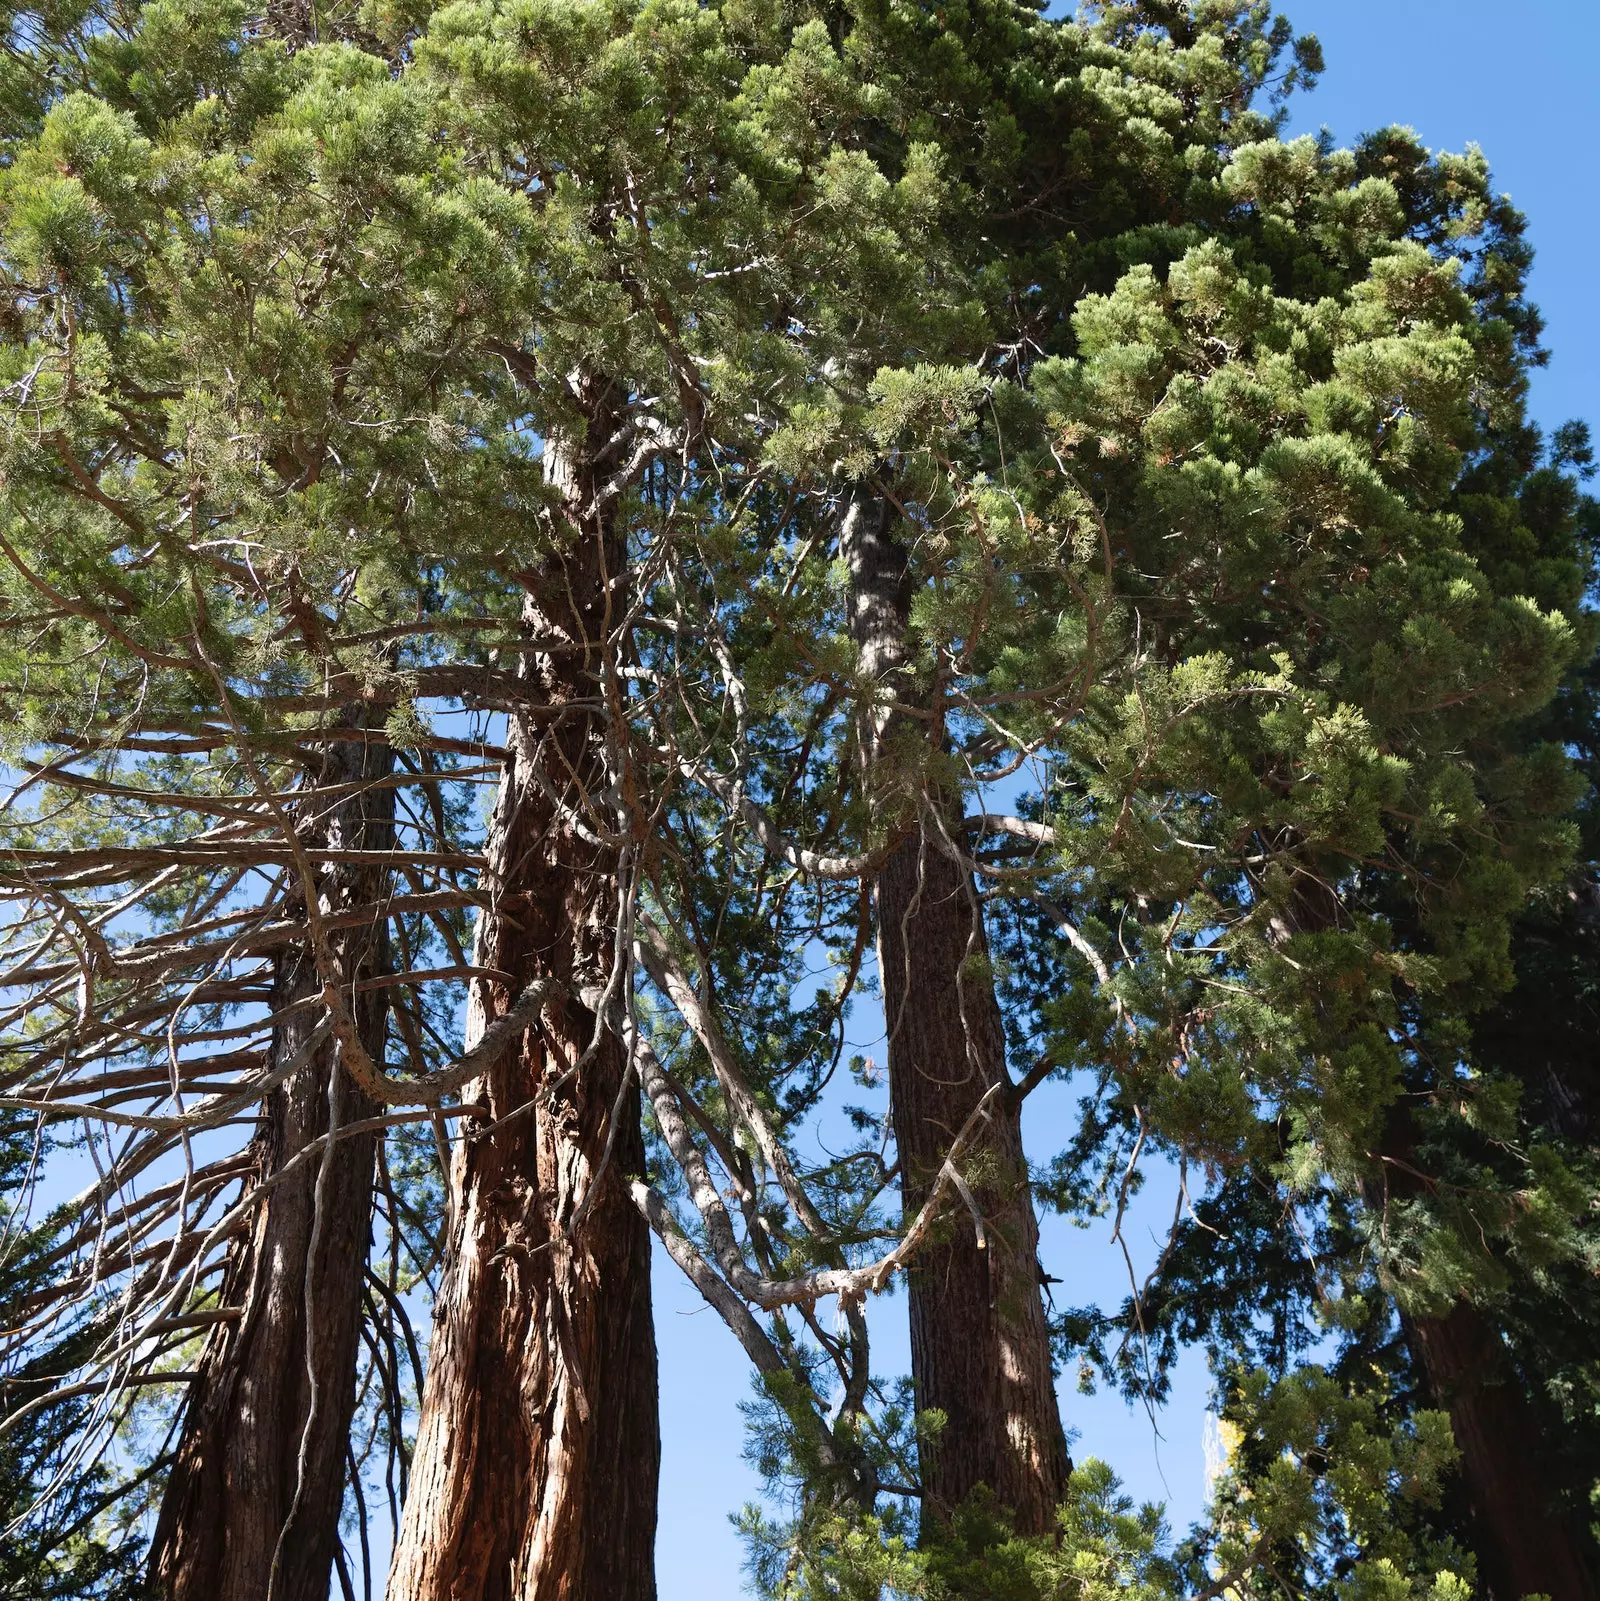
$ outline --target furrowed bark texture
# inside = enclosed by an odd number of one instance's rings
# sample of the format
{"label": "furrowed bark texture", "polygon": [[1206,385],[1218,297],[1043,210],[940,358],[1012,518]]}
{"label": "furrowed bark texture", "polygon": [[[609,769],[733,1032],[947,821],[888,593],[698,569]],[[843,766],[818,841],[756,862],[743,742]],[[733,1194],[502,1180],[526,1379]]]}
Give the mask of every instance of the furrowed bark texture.
{"label": "furrowed bark texture", "polygon": [[[328,1595],[345,1480],[346,1441],[354,1405],[365,1265],[369,1247],[376,1136],[370,1133],[336,1141],[320,1155],[268,1192],[227,1263],[221,1305],[240,1310],[238,1321],[217,1324],[203,1352],[151,1547],[152,1588],[169,1601],[319,1601]],[[331,1041],[267,1098],[253,1147],[260,1179],[266,1179],[328,1129],[335,1048]],[[389,849],[393,840],[394,790],[387,787],[353,795],[316,826],[317,835],[335,848]],[[392,762],[388,747],[343,741],[330,744],[322,783],[343,783],[387,777]],[[324,911],[374,903],[383,890],[375,869],[328,868],[318,889]],[[387,965],[386,928],[382,925],[342,932],[335,941],[349,978],[369,977]],[[274,1009],[321,992],[310,953],[301,946],[278,958]],[[369,990],[354,999],[357,1026],[369,1055],[382,1061],[387,1008],[383,990]],[[298,1054],[317,1025],[321,1008],[307,1005],[276,1030],[271,1053],[278,1062]],[[340,1125],[373,1115],[375,1108],[342,1071],[335,1095]]]}
{"label": "furrowed bark texture", "polygon": [[[1010,1510],[1021,1533],[1051,1530],[1072,1472],[1054,1389],[1052,1360],[1038,1274],[1038,1233],[1022,1147],[1018,1107],[1010,1094],[1001,1015],[985,963],[988,951],[979,905],[967,869],[940,846],[940,827],[964,846],[958,795],[922,801],[923,824],[893,850],[875,885],[879,963],[887,1026],[891,1111],[902,1168],[902,1204],[909,1215],[922,1205],[955,1137],[992,1085],[1007,1086],[994,1100],[988,1130],[966,1163],[987,1242],[980,1246],[973,1217],[958,1204],[916,1258],[909,1276],[911,1355],[917,1407],[945,1413],[945,1427],[920,1453],[924,1509],[943,1517],[983,1484]],[[851,577],[852,628],[867,671],[876,679],[895,672],[903,661],[910,606],[907,555],[885,506],[861,496],[847,510],[841,541]],[[917,732],[892,721],[869,743],[885,783],[895,744]],[[882,804],[897,804],[881,786]]]}
{"label": "furrowed bark texture", "polygon": [[[646,1601],[655,1595],[653,1565],[659,1444],[648,1230],[629,1198],[627,1179],[645,1170],[637,1088],[624,1086],[625,1054],[576,996],[610,973],[620,890],[617,852],[584,839],[571,812],[607,785],[599,659],[608,624],[608,586],[625,556],[607,527],[577,520],[593,486],[558,459],[553,472],[574,510],[570,547],[541,577],[523,612],[529,639],[562,644],[550,654],[523,653],[530,700],[551,706],[589,701],[553,723],[515,723],[485,850],[493,908],[479,918],[476,961],[510,975],[506,982],[475,982],[468,1018],[469,1044],[535,978],[554,977],[567,987],[519,1042],[463,1094],[510,1123],[457,1145],[451,1176],[454,1226],[438,1300],[419,1432],[388,1594],[393,1601]],[[598,1196],[573,1232],[574,1214],[597,1176],[613,1114],[619,1120]],[[598,1038],[598,1047],[575,1075],[570,1071]]]}

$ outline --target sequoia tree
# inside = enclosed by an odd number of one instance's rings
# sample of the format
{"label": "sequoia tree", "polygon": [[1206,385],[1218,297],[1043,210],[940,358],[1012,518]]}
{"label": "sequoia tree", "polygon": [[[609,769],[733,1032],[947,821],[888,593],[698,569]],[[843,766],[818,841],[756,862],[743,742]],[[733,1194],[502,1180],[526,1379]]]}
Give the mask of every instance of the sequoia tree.
{"label": "sequoia tree", "polygon": [[[1516,425],[1535,324],[1517,291],[1521,247],[1477,160],[1431,159],[1398,133],[1347,154],[1251,138],[1214,168],[1216,187],[1188,237],[1140,241],[1152,260],[1074,307],[1072,356],[1029,373],[1035,413],[976,371],[880,375],[861,432],[923,466],[901,498],[929,587],[920,617],[929,678],[983,729],[976,750],[1027,749],[1022,727],[1054,761],[1039,816],[987,818],[976,832],[994,836],[973,869],[1022,901],[1031,882],[1046,894],[1073,982],[1039,1011],[1040,1042],[1054,1060],[1096,1071],[1111,1105],[1087,1132],[1126,1138],[1104,1155],[1119,1223],[1140,1155],[1153,1147],[1214,1173],[1269,1166],[1288,1228],[1330,1191],[1359,1195],[1384,1162],[1389,1117],[1419,1070],[1442,1113],[1459,1104],[1448,1073],[1400,1020],[1424,1010],[1460,1018],[1508,976],[1501,952],[1521,893],[1561,864],[1570,781],[1557,750],[1514,737],[1584,648],[1583,586],[1524,574],[1509,583],[1458,513],[1498,429]],[[1276,1404],[1246,1386],[1265,1436],[1299,1452],[1288,1410],[1310,1391],[1295,1374]],[[845,459],[852,418],[830,437],[790,435],[795,465]],[[1560,1217],[1575,1193],[1555,1168],[1526,1186],[1536,1216]],[[1054,702],[1091,628],[1100,630],[1091,684]],[[1349,1514],[1329,1504],[1327,1538],[1335,1550]],[[895,716],[929,716],[906,692],[898,679]],[[1089,560],[1098,546],[1112,561],[1104,591]],[[1228,1554],[1249,1563],[1250,1542],[1226,1537]],[[1418,1414],[1402,1427],[1436,1432],[1440,1418]],[[1230,1505],[1249,1524],[1261,1501]]]}
{"label": "sequoia tree", "polygon": [[[1335,1143],[1343,1113],[1329,1097],[1338,1078],[1322,1079],[1317,1110],[1299,1114],[1270,1098],[1240,1119],[1236,1186],[1179,1231],[1184,1247],[1129,1306],[1116,1366],[1135,1392],[1161,1379],[1139,1369],[1165,1318],[1194,1332],[1230,1330],[1212,1349],[1229,1363],[1274,1347],[1217,1300],[1220,1273],[1293,1283],[1266,1243],[1292,1214],[1314,1270],[1302,1285],[1306,1308],[1351,1320],[1348,1381],[1366,1388],[1374,1327],[1355,1311],[1363,1296],[1397,1294],[1425,1401],[1449,1411],[1459,1442],[1467,1518],[1458,1525],[1493,1593],[1588,1593],[1583,1536],[1553,1495],[1557,1481],[1539,1455],[1539,1413],[1485,1313],[1503,1301],[1506,1257],[1543,1277],[1577,1269],[1571,1220],[1584,1192],[1549,1146],[1508,1169],[1484,1141],[1507,1136],[1505,1085],[1490,1054],[1465,1067],[1464,1042],[1495,1037],[1494,1011],[1483,1011],[1532,928],[1509,921],[1517,872],[1536,879],[1558,867],[1571,784],[1541,709],[1560,664],[1582,664],[1594,641],[1583,600],[1593,569],[1592,523],[1552,464],[1539,470],[1537,439],[1521,422],[1522,371],[1536,353],[1537,321],[1518,295],[1526,255],[1517,216],[1482,190],[1483,170],[1420,152],[1408,135],[1378,135],[1344,159],[1352,179],[1394,185],[1390,227],[1459,265],[1461,325],[1500,384],[1461,409],[1460,456],[1443,459],[1433,494],[1478,595],[1525,594],[1569,639],[1526,680],[1533,659],[1520,644],[1448,669],[1453,682],[1420,703],[1430,717],[1462,717],[1458,785],[1501,842],[1495,859],[1470,869],[1471,851],[1417,822],[1392,821],[1359,853],[1319,846],[1305,826],[1249,835],[1251,856],[1233,858],[1246,883],[1279,852],[1290,869],[1265,936],[1306,974],[1382,929],[1386,948],[1427,975],[1370,993],[1395,1020],[1379,1053],[1350,1033],[1322,1057],[1321,1071],[1390,1059],[1368,1091],[1369,1111],[1388,1106],[1342,1154]],[[1258,146],[1240,151],[1229,185],[1272,225],[1258,233],[1248,211],[1232,228],[1231,249],[1274,275],[1307,270],[1298,232],[1328,169],[1312,148]],[[1187,1124],[1174,1153],[1218,1163],[1221,1102],[1203,1102],[1185,1115],[1175,1085],[1148,1101],[1160,1079],[1127,1080],[1121,1067],[1105,1077],[1106,1103],[1059,1174],[1064,1202],[1082,1205],[1083,1158],[1093,1151],[1116,1167],[1132,1144]],[[1348,623],[1351,605],[1380,569],[1364,558],[1335,606],[1326,606],[1301,573],[1289,605],[1359,673],[1404,660],[1407,689],[1373,678],[1354,704],[1387,717],[1435,665],[1446,635],[1422,624],[1425,607],[1407,607],[1405,644],[1387,647]],[[1143,610],[1154,640],[1169,626],[1181,638],[1269,639],[1297,660],[1293,635],[1272,617],[1279,574],[1257,568],[1249,596],[1207,573],[1202,604],[1165,622],[1159,596],[1172,569],[1146,558],[1138,566],[1157,580]],[[1143,463],[1145,491],[1172,484],[1170,538],[1225,514],[1227,474],[1213,503],[1191,501],[1177,485],[1207,480],[1206,453],[1237,461],[1241,427],[1261,427],[1241,393],[1226,426],[1183,454],[1165,436]],[[1210,999],[1167,1038],[1185,1064],[1224,1060],[1234,1041],[1194,1042],[1194,1027],[1212,1028],[1220,1009]],[[1359,1029],[1354,985],[1298,1011],[1296,1027]],[[1180,835],[1227,852],[1211,821],[1235,793],[1210,779]],[[1306,1162],[1343,1172],[1344,1200],[1294,1198]],[[1322,404],[1376,370],[1335,350]],[[1155,324],[1110,321],[1093,337],[1158,344]],[[1085,1358],[1108,1355],[1095,1317],[1067,1320]],[[1348,1314],[1331,1312],[1329,1276],[1349,1262]],[[1456,635],[1471,653],[1497,631],[1485,618]],[[1251,1221],[1255,1188],[1263,1205],[1277,1195],[1275,1225]],[[1275,1362],[1285,1366],[1295,1347],[1279,1315]],[[1127,344],[1107,375],[1114,391],[1129,380]],[[1116,443],[1102,411],[1086,422],[1085,434]],[[1371,1203],[1370,1233],[1347,1209],[1353,1194]],[[1381,527],[1377,502],[1368,501],[1350,526]],[[1403,251],[1373,260],[1374,277],[1399,269]],[[1243,556],[1249,541],[1223,534],[1215,549]],[[1419,776],[1418,747],[1387,745]],[[1358,409],[1353,403],[1333,431],[1349,441]],[[1387,870],[1415,850],[1417,867],[1396,879]],[[1480,193],[1461,216],[1462,176]],[[1167,390],[1168,418],[1182,411],[1181,391]],[[1405,426],[1424,426],[1421,409],[1404,405]],[[1361,1281],[1376,1256],[1380,1285]],[[1175,268],[1168,290],[1189,293]],[[1118,452],[1095,473],[1119,472]],[[1060,1012],[1074,1035],[1082,1019]]]}
{"label": "sequoia tree", "polygon": [[[476,862],[448,837],[453,755],[474,743],[430,734],[403,708],[428,687],[403,672],[405,642],[441,598],[407,579],[407,551],[432,539],[431,518],[495,508],[506,483],[486,484],[487,453],[423,466],[430,438],[496,414],[480,379],[466,402],[419,281],[455,261],[482,261],[495,223],[430,174],[428,145],[384,62],[242,40],[228,10],[185,18],[182,50],[158,7],[102,67],[101,93],[63,96],[7,175],[8,360],[23,379],[6,414],[6,620],[13,645],[8,758],[21,783],[13,798],[9,891],[18,904],[8,981],[26,994],[9,1016],[8,1104],[44,1117],[88,1095],[95,1172],[22,1338],[89,1313],[65,1393],[102,1395],[81,1441],[87,1454],[127,1417],[131,1385],[175,1384],[192,1390],[153,1558],[159,1585],[175,1593],[324,1594],[337,1557],[366,1286],[375,1136],[418,1113],[394,1112],[382,1071],[389,992],[431,979],[430,959],[459,945],[449,915],[475,898],[456,875]],[[352,234],[361,199],[408,181],[409,241],[380,207]],[[418,271],[409,295],[368,280],[376,257],[397,252]],[[424,1076],[451,1052],[411,1030],[410,1064]],[[198,1368],[172,1370],[174,1356],[211,1328]],[[216,1135],[243,1120],[257,1132],[244,1152]],[[439,1089],[401,1096],[437,1108]],[[411,970],[393,972],[390,936]]]}
{"label": "sequoia tree", "polygon": [[[306,1004],[321,990],[312,953],[297,942],[274,954],[266,1006],[276,1019],[263,1066],[274,1079],[253,1144],[254,1181],[271,1187],[229,1258],[210,1317],[217,1320],[186,1398],[184,1422],[152,1543],[151,1570],[159,1592],[176,1597],[323,1597],[329,1587],[338,1528],[325,1509],[343,1500],[369,1239],[378,1109],[340,1070],[329,1034]],[[387,926],[375,910],[387,892],[381,868],[338,866],[342,852],[385,854],[393,849],[395,799],[388,746],[351,739],[332,744],[309,784],[324,813],[299,822],[314,849],[336,853],[319,886],[317,919],[367,918],[332,936],[353,993],[353,1012],[364,1049],[383,1060],[386,1025]],[[365,1131],[323,1146],[315,1165],[294,1162],[307,1147],[347,1125],[365,1123]],[[291,922],[308,916],[293,894],[282,912]],[[360,733],[358,716],[345,718],[345,732]]]}
{"label": "sequoia tree", "polygon": [[[1508,942],[1532,892],[1568,872],[1572,771],[1538,719],[1588,645],[1576,509],[1533,527],[1538,487],[1480,470],[1518,427],[1535,331],[1512,221],[1477,158],[1432,157],[1396,133],[1344,152],[1275,136],[1272,80],[1317,64],[1259,4],[1113,6],[1061,23],[1021,6],[704,9],[678,0],[466,0],[437,10],[252,24],[229,7],[96,18],[7,58],[2,578],[7,743],[4,1111],[85,1128],[78,1209],[40,1241],[8,1352],[7,1427],[81,1434],[57,1476],[138,1435],[134,1393],[186,1392],[153,1562],[175,1593],[317,1594],[348,1575],[338,1520],[367,1488],[348,1419],[380,1391],[399,1522],[391,1596],[649,1596],[658,1457],[648,1229],[733,1329],[761,1377],[759,1455],[798,1496],[793,1525],[748,1522],[770,1588],[1031,1595],[1102,1570],[1143,1594],[1337,1592],[1355,1565],[1387,1594],[1440,1595],[1459,1550],[1427,1508],[1447,1492],[1451,1395],[1398,1405],[1397,1361],[1251,1365],[1253,1311],[1288,1283],[1370,1355],[1393,1320],[1448,1317],[1471,1229],[1570,1272],[1584,1186],[1542,1150],[1475,1189],[1394,1150],[1396,1119],[1415,1114],[1435,1147],[1520,1125],[1468,1066],[1473,1006],[1514,977]],[[1316,1242],[1299,1279],[1261,1246],[1212,1346],[1236,1451],[1207,1528],[1175,1564],[1098,1465],[1068,1475],[1021,1131],[1032,1089],[1070,1071],[1099,1091],[1048,1190],[1078,1205],[1093,1160],[1118,1230],[1148,1155],[1170,1158],[1202,1217]],[[819,1155],[812,1135],[878,950],[889,1103],[852,1108],[848,1148]],[[369,1217],[381,1213],[435,1317],[414,1445],[397,1339],[422,1368],[401,1284],[367,1272]],[[864,1302],[908,1277],[914,1383],[903,1401],[874,1380]],[[1162,1322],[1137,1288],[1109,1366],[1156,1390]],[[401,1203],[389,1167],[431,1137],[438,1212]],[[1425,1170],[1420,1191],[1380,1186],[1398,1162]],[[1178,1217],[1173,1251],[1213,1272]]]}

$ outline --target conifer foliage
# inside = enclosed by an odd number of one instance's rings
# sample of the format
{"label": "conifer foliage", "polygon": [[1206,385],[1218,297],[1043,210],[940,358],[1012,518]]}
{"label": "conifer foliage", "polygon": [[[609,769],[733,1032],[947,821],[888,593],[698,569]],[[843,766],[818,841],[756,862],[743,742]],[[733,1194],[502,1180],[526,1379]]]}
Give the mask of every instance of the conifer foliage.
{"label": "conifer foliage", "polygon": [[[1315,83],[1321,55],[1263,0],[1137,0],[1052,20],[1025,3],[532,0],[246,8],[226,0],[14,10],[0,76],[0,1073],[0,1592],[9,1595],[623,1601],[651,1598],[660,1446],[649,1271],[660,1250],[714,1308],[752,1364],[751,1453],[772,1494],[742,1514],[752,1585],[769,1597],[1584,1599],[1595,1592],[1594,1128],[1596,515],[1582,428],[1543,441],[1524,413],[1541,328],[1522,291],[1530,253],[1481,156],[1431,153],[1398,128],[1344,149],[1279,136],[1283,97]],[[1176,1536],[1098,1460],[1070,1461],[1062,1373],[1160,1405],[1172,1362],[1203,1347],[1228,1452],[1201,1523]],[[1177,1188],[1169,1238],[1120,1306],[1075,1306],[1072,1261],[1040,1261],[1038,1205],[1124,1229],[1147,1177]],[[1055,1159],[1030,1170],[1033,1093],[1054,1077],[1085,1094]],[[869,1332],[905,1285],[912,1372],[882,1374]],[[847,1043],[880,1010],[883,1071]]]}

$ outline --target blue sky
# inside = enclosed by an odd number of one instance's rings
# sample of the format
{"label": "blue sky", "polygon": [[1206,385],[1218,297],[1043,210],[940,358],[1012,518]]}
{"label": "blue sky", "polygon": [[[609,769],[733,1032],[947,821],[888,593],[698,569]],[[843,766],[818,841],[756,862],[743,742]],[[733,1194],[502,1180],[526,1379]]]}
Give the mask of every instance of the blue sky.
{"label": "blue sky", "polygon": [[[1291,135],[1329,127],[1340,143],[1386,123],[1410,124],[1434,148],[1484,147],[1499,187],[1528,214],[1536,251],[1533,294],[1547,317],[1551,365],[1534,378],[1533,413],[1547,428],[1578,416],[1599,425],[1600,325],[1592,301],[1600,205],[1600,0],[1388,0],[1300,0],[1285,7],[1298,28],[1321,37],[1329,67],[1319,88],[1292,103]],[[726,1517],[759,1488],[741,1460],[742,1426],[737,1404],[749,1395],[747,1363],[731,1337],[670,1264],[658,1263],[656,1292],[664,1451],[658,1551],[661,1601],[733,1601],[743,1594],[739,1545]],[[1180,1380],[1156,1441],[1149,1420],[1112,1397],[1063,1394],[1065,1420],[1079,1435],[1074,1454],[1103,1456],[1121,1472],[1134,1494],[1167,1501],[1179,1527],[1198,1512],[1203,1492],[1202,1435],[1206,1389],[1203,1366],[1194,1362]],[[1044,1258],[1073,1302],[1125,1294],[1125,1271],[1104,1230],[1085,1234],[1046,1220]],[[1028,1144],[1036,1160],[1049,1154],[1064,1129],[1073,1098],[1056,1088],[1034,1109]],[[903,1305],[891,1300],[873,1318],[875,1367],[887,1373],[904,1366]],[[1150,1195],[1145,1240],[1161,1212],[1170,1214],[1171,1196]]]}
{"label": "blue sky", "polygon": [[1319,35],[1329,67],[1317,90],[1292,102],[1290,133],[1311,132],[1326,124],[1341,142],[1384,123],[1410,124],[1430,147],[1460,149],[1476,141],[1490,160],[1496,183],[1527,214],[1536,255],[1532,296],[1546,315],[1551,362],[1534,380],[1534,415],[1548,427],[1582,417],[1600,429],[1600,323],[1593,306],[1595,256],[1600,240],[1600,5],[1596,0],[1428,0],[1295,0],[1285,8],[1298,29]]}
{"label": "blue sky", "polygon": [[[1409,123],[1432,147],[1459,149],[1474,140],[1486,149],[1500,187],[1528,214],[1537,258],[1531,286],[1546,317],[1551,364],[1534,378],[1533,413],[1547,428],[1577,416],[1600,426],[1600,324],[1592,299],[1600,213],[1600,0],[1383,0],[1290,0],[1288,10],[1299,29],[1320,35],[1329,70],[1315,93],[1296,97],[1288,131],[1292,135],[1328,126],[1341,143],[1384,123]],[[760,1488],[740,1457],[744,1434],[738,1404],[750,1395],[748,1362],[724,1327],[671,1264],[658,1257],[655,1284],[663,1443],[658,1572],[661,1601],[735,1601],[744,1594],[740,1545],[727,1517]],[[1080,1397],[1068,1385],[1061,1399],[1076,1458],[1097,1454],[1111,1462],[1136,1496],[1165,1501],[1178,1528],[1200,1511],[1204,1485],[1203,1433],[1207,1385],[1203,1364],[1193,1359],[1181,1373],[1159,1427],[1112,1396]],[[1105,1225],[1086,1233],[1046,1218],[1042,1254],[1068,1302],[1122,1299],[1127,1273]],[[1030,1105],[1028,1149],[1036,1162],[1048,1158],[1067,1137],[1075,1096],[1062,1086],[1047,1086]],[[879,1302],[873,1314],[875,1369],[889,1376],[908,1366],[902,1300]],[[1154,1180],[1128,1232],[1134,1249],[1147,1257],[1172,1211],[1173,1193]],[[857,1046],[882,1052],[864,1021]],[[83,1176],[68,1169],[51,1176],[64,1189]]]}

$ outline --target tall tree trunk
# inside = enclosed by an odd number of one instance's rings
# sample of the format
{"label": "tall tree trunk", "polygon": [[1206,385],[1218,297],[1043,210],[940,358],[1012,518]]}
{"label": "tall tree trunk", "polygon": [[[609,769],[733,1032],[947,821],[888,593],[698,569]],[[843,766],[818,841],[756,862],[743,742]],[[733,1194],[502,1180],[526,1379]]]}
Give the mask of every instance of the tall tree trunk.
{"label": "tall tree trunk", "polygon": [[[920,1454],[924,1510],[942,1518],[983,1484],[1010,1512],[1020,1533],[1050,1530],[1072,1472],[1054,1389],[1053,1364],[1039,1281],[1037,1222],[1029,1190],[1017,1107],[1006,1068],[1003,1025],[987,964],[988,950],[980,906],[967,869],[944,848],[941,833],[965,848],[959,797],[937,779],[938,749],[906,764],[913,783],[934,772],[932,795],[909,796],[892,771],[897,745],[913,731],[895,722],[867,736],[879,804],[922,819],[886,860],[875,885],[879,964],[887,1027],[891,1112],[902,1170],[902,1200],[908,1215],[922,1205],[953,1141],[994,1085],[986,1134],[972,1148],[973,1193],[986,1239],[964,1211],[950,1216],[915,1261],[908,1279],[912,1370],[918,1409],[943,1412],[945,1426]],[[858,495],[846,512],[841,541],[851,578],[852,629],[868,675],[879,680],[903,664],[911,598],[907,558],[886,505]]]}
{"label": "tall tree trunk", "polygon": [[1447,1410],[1461,1458],[1461,1471],[1484,1579],[1494,1601],[1518,1601],[1537,1593],[1555,1601],[1592,1601],[1597,1593],[1569,1514],[1554,1495],[1540,1447],[1540,1428],[1498,1333],[1477,1308],[1462,1299],[1445,1316],[1406,1319],[1405,1331],[1433,1402]]}
{"label": "tall tree trunk", "polygon": [[[1487,1583],[1496,1601],[1517,1601],[1525,1593],[1544,1593],[1556,1601],[1600,1595],[1595,1541],[1581,1513],[1588,1484],[1562,1450],[1571,1444],[1555,1406],[1544,1405],[1524,1374],[1548,1373],[1552,1349],[1573,1352],[1572,1304],[1556,1294],[1528,1285],[1520,1288],[1531,1304],[1507,1327],[1463,1300],[1444,1319],[1418,1320],[1406,1328],[1410,1345],[1435,1400],[1450,1410]],[[1474,1018],[1473,1049],[1480,1063],[1519,1076],[1524,1086],[1523,1114],[1545,1122],[1572,1145],[1593,1151],[1600,1126],[1600,1069],[1597,965],[1600,961],[1600,885],[1591,869],[1574,874],[1551,906],[1529,912],[1514,932],[1519,982],[1495,1006]],[[1555,1327],[1539,1328],[1544,1297]]]}
{"label": "tall tree trunk", "polygon": [[[1552,1601],[1592,1601],[1597,1593],[1577,1527],[1560,1502],[1537,1415],[1499,1331],[1473,1302],[1461,1298],[1442,1316],[1417,1316],[1402,1312],[1402,1330],[1429,1401],[1447,1411],[1461,1457],[1460,1473],[1482,1575],[1495,1601],[1519,1601],[1528,1594],[1544,1594]],[[1408,1099],[1401,1098],[1389,1109],[1383,1134],[1384,1179],[1369,1179],[1364,1186],[1367,1206],[1377,1212],[1420,1189],[1416,1129]],[[1268,923],[1276,939],[1337,928],[1343,909],[1322,872],[1299,874],[1291,902]]]}
{"label": "tall tree trunk", "polygon": [[[214,1328],[189,1393],[180,1443],[158,1518],[149,1560],[152,1587],[171,1601],[326,1601],[343,1498],[348,1431],[354,1406],[364,1270],[369,1247],[376,1136],[368,1133],[333,1141],[265,1195],[227,1265],[219,1301],[239,1316]],[[307,1061],[267,1097],[255,1141],[258,1182],[268,1179],[329,1129],[331,1112],[342,1126],[373,1114],[374,1108],[336,1064],[332,1041],[312,1050]],[[387,786],[341,799],[315,827],[316,836],[334,848],[389,849],[393,839],[394,790]],[[388,746],[331,741],[320,783],[338,784],[385,778],[393,761]],[[375,869],[334,866],[319,885],[324,911],[376,903],[382,889]],[[278,958],[273,1010],[316,996],[322,990],[309,950],[297,947]],[[387,966],[386,925],[379,923],[336,940],[350,978],[368,977]],[[382,1060],[387,1010],[386,993],[376,988],[356,995],[356,1024],[369,1055]],[[307,1005],[275,1030],[270,1056],[281,1064],[306,1050],[320,1011]]]}
{"label": "tall tree trunk", "polygon": [[580,819],[585,796],[598,796],[610,783],[602,718],[592,708],[605,695],[600,668],[624,552],[609,526],[578,521],[596,486],[550,446],[551,477],[564,490],[571,515],[570,546],[541,575],[524,609],[529,704],[570,709],[551,720],[515,719],[486,847],[486,876],[495,904],[478,921],[475,961],[508,977],[474,984],[467,1025],[470,1044],[528,983],[549,976],[565,987],[516,1045],[463,1093],[508,1123],[458,1145],[451,1175],[454,1227],[438,1300],[418,1438],[388,1593],[393,1601],[644,1601],[655,1596],[653,1563],[659,1443],[648,1229],[631,1203],[625,1180],[644,1171],[639,1102],[621,1049],[579,997],[604,984],[612,966],[619,898],[619,854]]}

